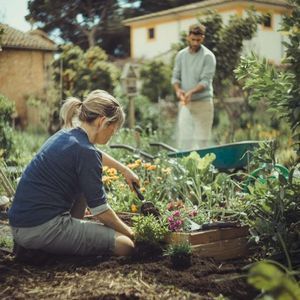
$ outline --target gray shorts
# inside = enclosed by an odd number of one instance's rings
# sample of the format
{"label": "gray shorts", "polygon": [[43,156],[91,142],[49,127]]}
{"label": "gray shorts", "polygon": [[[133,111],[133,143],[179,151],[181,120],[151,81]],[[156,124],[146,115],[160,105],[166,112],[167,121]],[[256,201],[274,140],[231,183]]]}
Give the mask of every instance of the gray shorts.
{"label": "gray shorts", "polygon": [[18,244],[28,249],[39,249],[50,253],[59,254],[86,255],[92,255],[113,254],[115,247],[115,231],[112,229],[103,225],[92,221],[82,220],[71,217],[70,213],[65,213],[35,227],[21,228],[12,227],[12,233],[15,240]]}

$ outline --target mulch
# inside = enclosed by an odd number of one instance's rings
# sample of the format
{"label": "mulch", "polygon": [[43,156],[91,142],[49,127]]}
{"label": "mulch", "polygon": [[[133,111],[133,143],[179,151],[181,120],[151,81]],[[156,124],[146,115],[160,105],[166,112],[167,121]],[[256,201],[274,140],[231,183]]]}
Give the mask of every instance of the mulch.
{"label": "mulch", "polygon": [[131,258],[79,257],[51,257],[42,265],[25,264],[17,262],[11,254],[0,251],[0,299],[51,299],[55,298],[64,299],[195,299],[213,299],[220,294],[233,299],[253,299],[257,293],[245,282],[242,269],[248,262],[244,260],[237,260],[220,263],[210,259],[204,259],[194,254],[192,258],[192,265],[186,269],[177,270],[173,268],[168,258],[162,256],[141,260]]}
{"label": "mulch", "polygon": [[[231,299],[240,300],[254,299],[258,293],[247,284],[243,267],[249,263],[248,258],[221,262],[208,258],[201,257],[194,253],[192,257],[192,265],[185,269],[174,269],[168,257],[158,254],[152,255],[152,257],[133,257],[127,258],[105,257],[67,257],[48,255],[42,259],[34,257],[25,264],[15,259],[13,254],[0,248],[0,299],[108,299],[181,299],[212,299],[221,294]],[[2,225],[7,225],[7,218],[0,218]],[[127,221],[123,216],[123,221],[130,223],[130,217]]]}

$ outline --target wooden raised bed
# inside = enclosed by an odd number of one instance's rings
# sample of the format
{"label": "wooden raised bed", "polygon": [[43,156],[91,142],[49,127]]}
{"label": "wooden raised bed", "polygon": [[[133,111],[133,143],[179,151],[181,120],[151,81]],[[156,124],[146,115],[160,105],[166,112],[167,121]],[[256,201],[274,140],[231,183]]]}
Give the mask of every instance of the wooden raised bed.
{"label": "wooden raised bed", "polygon": [[[218,229],[204,230],[196,232],[173,232],[168,235],[165,240],[169,244],[174,244],[182,242],[189,242],[192,246],[192,251],[203,257],[211,257],[217,260],[225,260],[238,258],[246,256],[248,253],[249,226],[241,226],[239,227],[226,228]],[[118,216],[126,223],[131,226],[131,219],[134,215],[140,215],[136,213],[117,212]]]}
{"label": "wooden raised bed", "polygon": [[245,226],[246,227],[238,227],[219,229],[215,229],[209,230],[190,233],[172,233],[166,238],[167,243],[174,244],[182,242],[189,242],[192,246],[193,252],[197,252],[200,256],[207,257],[212,257],[218,260],[224,260],[238,258],[247,255],[248,251],[248,244],[249,228]]}

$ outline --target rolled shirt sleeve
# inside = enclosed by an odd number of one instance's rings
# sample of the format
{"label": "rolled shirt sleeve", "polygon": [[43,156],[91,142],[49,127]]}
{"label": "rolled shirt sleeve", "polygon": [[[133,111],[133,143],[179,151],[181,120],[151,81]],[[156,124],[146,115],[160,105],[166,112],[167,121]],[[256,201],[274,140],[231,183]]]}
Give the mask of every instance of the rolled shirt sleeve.
{"label": "rolled shirt sleeve", "polygon": [[199,84],[201,84],[206,88],[212,85],[212,83],[216,68],[216,61],[215,56],[211,55],[206,55],[205,59],[204,60],[204,64],[201,78]]}
{"label": "rolled shirt sleeve", "polygon": [[181,56],[179,52],[176,56],[175,61],[175,62],[172,75],[171,83],[173,84],[178,83],[180,84],[181,82]]}
{"label": "rolled shirt sleeve", "polygon": [[77,174],[79,182],[80,188],[86,199],[87,204],[93,215],[101,213],[109,209],[109,205],[107,203],[107,199],[102,180],[102,155],[100,151],[95,148],[88,149],[84,148],[81,153],[78,157],[77,168]]}

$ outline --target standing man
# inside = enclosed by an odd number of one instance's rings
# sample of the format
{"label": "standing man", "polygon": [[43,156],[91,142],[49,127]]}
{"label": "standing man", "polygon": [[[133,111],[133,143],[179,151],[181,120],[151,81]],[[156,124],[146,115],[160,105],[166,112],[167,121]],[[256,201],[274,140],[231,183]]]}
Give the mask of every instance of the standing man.
{"label": "standing man", "polygon": [[[206,47],[202,44],[204,40],[206,27],[201,24],[195,24],[190,26],[187,38],[188,46],[177,53],[173,72],[172,81],[179,103],[178,125],[177,140],[177,145],[180,150],[195,149],[207,146],[211,133],[213,121],[214,108],[213,103],[213,88],[212,84],[216,66],[216,62],[215,55]],[[183,113],[185,116],[190,114],[190,127],[186,122],[186,117],[182,118]],[[183,129],[184,125],[189,128],[188,132]]]}

